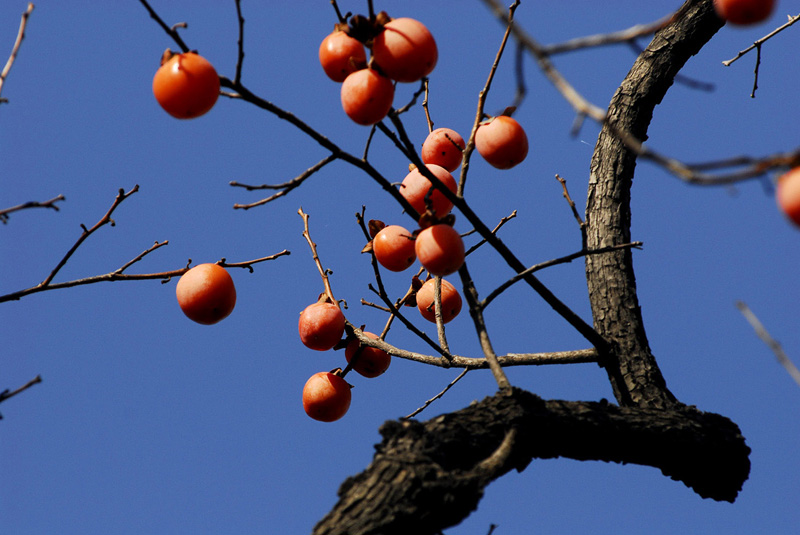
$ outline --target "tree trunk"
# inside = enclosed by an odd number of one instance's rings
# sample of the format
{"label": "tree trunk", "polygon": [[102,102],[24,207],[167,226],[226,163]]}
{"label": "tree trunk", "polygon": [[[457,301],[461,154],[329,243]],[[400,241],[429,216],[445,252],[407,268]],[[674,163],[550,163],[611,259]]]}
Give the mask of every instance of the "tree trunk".
{"label": "tree trunk", "polygon": [[[631,242],[631,205],[630,194],[636,163],[636,153],[625,146],[614,131],[625,131],[641,141],[645,141],[655,106],[659,104],[679,71],[690,57],[698,52],[723,24],[716,15],[711,0],[689,0],[678,12],[674,21],[656,34],[647,49],[642,52],[612,99],[608,112],[608,119],[599,136],[592,159],[586,212],[587,244],[590,249]],[[626,249],[617,252],[586,256],[586,275],[595,329],[608,341],[611,349],[602,359],[619,404],[661,408],[672,407],[678,402],[668,389],[648,344],[638,300],[631,251]]]}

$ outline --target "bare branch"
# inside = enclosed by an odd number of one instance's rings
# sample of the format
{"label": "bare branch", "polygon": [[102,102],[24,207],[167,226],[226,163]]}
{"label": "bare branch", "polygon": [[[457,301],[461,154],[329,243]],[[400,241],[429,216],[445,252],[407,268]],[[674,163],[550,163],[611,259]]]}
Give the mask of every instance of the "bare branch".
{"label": "bare branch", "polygon": [[740,58],[754,49],[759,49],[762,44],[776,35],[794,24],[800,20],[800,14],[789,17],[787,23],[784,24],[763,37],[757,40],[749,47],[741,51],[734,57],[721,63],[725,66],[729,66]]}
{"label": "bare branch", "polygon": [[670,23],[674,19],[674,14],[671,14],[651,23],[636,25],[620,31],[577,38],[561,43],[543,46],[541,51],[548,56],[565,53],[587,48],[592,48],[623,43],[630,43],[641,37],[653,34],[658,30]]}
{"label": "bare branch", "polygon": [[331,154],[293,179],[285,183],[272,185],[268,184],[263,184],[258,186],[242,184],[233,180],[228,185],[244,188],[249,191],[265,189],[279,189],[279,192],[261,200],[247,204],[234,204],[234,209],[242,209],[246,210],[258,206],[265,204],[285,195],[302,184],[305,180],[331,162],[337,159],[337,155]]}
{"label": "bare branch", "polygon": [[780,343],[771,336],[761,322],[750,309],[747,304],[741,301],[737,301],[736,306],[753,328],[758,336],[770,349],[775,355],[780,363],[786,370],[795,382],[800,386],[800,371],[784,351]]}
{"label": "bare branch", "polygon": [[435,396],[426,401],[424,404],[408,415],[400,419],[408,420],[418,415],[434,402],[444,396],[444,394],[466,375],[470,371],[469,368],[466,368],[452,381],[441,391]]}
{"label": "bare branch", "polygon": [[457,192],[458,196],[463,197],[465,186],[471,155],[475,148],[475,136],[478,128],[484,117],[484,113],[485,103],[495,74],[509,37],[513,24],[515,11],[519,5],[519,1],[517,0],[508,8],[507,15],[504,14],[506,21],[506,29],[486,82],[479,94],[477,111],[470,134],[463,153],[462,163]]}
{"label": "bare branch", "polygon": [[338,305],[333,293],[329,278],[329,271],[323,268],[322,264],[317,251],[316,244],[312,239],[310,235],[309,224],[309,215],[305,213],[302,208],[298,208],[298,213],[302,218],[304,222],[304,230],[302,234],[307,241],[311,250],[313,259],[317,267],[324,284],[325,292],[332,303]]}
{"label": "bare branch", "polygon": [[238,48],[238,54],[234,80],[235,85],[241,82],[242,69],[245,54],[244,49],[244,36],[243,38],[244,30],[244,24],[245,20],[243,17],[241,7],[241,0],[235,0],[237,14],[239,33],[237,44]]}
{"label": "bare branch", "polygon": [[[5,81],[11,69],[19,51],[22,41],[24,38],[28,19],[34,8],[34,4],[29,2],[26,10],[22,15],[18,33],[10,55],[0,75],[0,93],[2,93],[2,89]],[[7,99],[0,98],[0,103],[7,102]]]}
{"label": "bare branch", "polygon": [[41,202],[33,201],[28,202],[9,208],[0,210],[0,222],[6,224],[9,218],[8,214],[17,211],[33,208],[47,208],[52,209],[55,211],[59,211],[59,207],[55,203],[59,201],[64,201],[65,197],[60,194],[59,195],[49,200]]}
{"label": "bare branch", "polygon": [[178,33],[176,27],[171,27],[167,25],[153,9],[146,0],[140,0],[141,3],[145,8],[153,19],[159,24],[169,37],[173,39],[183,52],[189,52],[190,49],[183,40]]}
{"label": "bare branch", "polygon": [[[26,390],[36,384],[42,382],[41,375],[37,375],[35,378],[29,381],[25,384],[13,391],[7,389],[1,392],[0,393],[0,403]],[[2,419],[2,415],[0,415],[0,419]]]}

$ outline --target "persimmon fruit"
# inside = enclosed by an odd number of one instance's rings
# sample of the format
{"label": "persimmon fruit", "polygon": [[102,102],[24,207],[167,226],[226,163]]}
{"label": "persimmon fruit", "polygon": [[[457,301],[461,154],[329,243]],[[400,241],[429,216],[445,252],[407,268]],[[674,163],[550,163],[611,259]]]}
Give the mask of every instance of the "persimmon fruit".
{"label": "persimmon fruit", "polygon": [[320,351],[325,351],[333,348],[341,339],[343,335],[346,321],[343,314],[337,305],[329,302],[318,302],[310,305],[301,312],[298,323],[298,330],[301,341],[308,348]]}
{"label": "persimmon fruit", "polygon": [[354,72],[347,76],[341,86],[341,101],[343,109],[350,119],[358,124],[366,126],[378,123],[387,115],[391,108],[394,96],[394,84],[390,79],[369,68],[365,68]]}
{"label": "persimmon fruit", "polygon": [[336,29],[322,40],[319,50],[319,61],[326,75],[335,82],[343,82],[349,74],[366,66],[367,57],[363,44],[343,31]]}
{"label": "persimmon fruit", "polygon": [[462,238],[452,226],[440,222],[424,229],[416,236],[415,249],[418,259],[422,265],[432,276],[446,276],[458,270],[465,261],[465,250]]}
{"label": "persimmon fruit", "polygon": [[324,422],[333,422],[343,417],[347,412],[351,403],[351,387],[343,378],[330,372],[320,372],[311,376],[304,385],[302,396],[303,407],[307,415],[316,420]]}
{"label": "persimmon fruit", "polygon": [[207,325],[215,324],[230,315],[236,304],[236,292],[232,278],[224,268],[216,264],[207,263],[195,266],[182,275],[176,286],[176,295],[179,306],[185,315],[190,319],[200,324]]}
{"label": "persimmon fruit", "polygon": [[789,220],[791,220],[795,225],[800,226],[800,167],[796,167],[779,177],[777,182],[776,191],[776,199],[779,207]]}
{"label": "persimmon fruit", "polygon": [[[462,308],[462,299],[456,288],[448,281],[442,279],[440,292],[441,298],[441,305],[442,319],[443,323],[447,323],[457,317]],[[431,322],[436,322],[435,313],[435,279],[428,279],[416,293],[416,300],[418,309],[423,318]]]}
{"label": "persimmon fruit", "polygon": [[373,240],[373,251],[378,262],[385,268],[394,272],[399,272],[403,271],[412,265],[416,261],[415,243],[411,233],[403,227],[398,225],[388,225],[378,232]]}
{"label": "persimmon fruit", "polygon": [[431,73],[436,65],[438,58],[438,50],[435,40],[426,26],[417,20],[410,18],[397,18],[386,23],[382,32],[373,39],[372,56],[382,72],[390,78],[399,82],[416,82]]}
{"label": "persimmon fruit", "polygon": [[775,0],[713,0],[714,7],[719,17],[730,23],[737,25],[747,25],[759,23],[767,19],[771,14],[775,5]]}
{"label": "persimmon fruit", "polygon": [[502,115],[493,118],[484,123],[480,124],[475,134],[475,148],[484,159],[492,166],[499,169],[509,169],[520,163],[526,158],[529,148],[527,135],[521,125],[511,117]]}
{"label": "persimmon fruit", "polygon": [[452,173],[461,165],[463,151],[466,145],[464,139],[458,133],[451,129],[447,128],[439,128],[432,131],[427,137],[422,146],[421,157],[422,161],[426,164],[435,164],[440,166]]}
{"label": "persimmon fruit", "polygon": [[[155,74],[152,85],[154,96],[163,109],[172,116],[181,119],[189,119],[196,118],[205,114],[212,108],[218,99],[220,88],[219,76],[211,63],[201,56],[193,52],[187,52],[173,55],[164,61]],[[169,52],[166,52],[164,57],[168,58]]]}
{"label": "persimmon fruit", "polygon": [[[388,368],[391,363],[391,355],[380,349],[367,346],[362,346],[359,339],[355,338],[347,344],[345,351],[345,356],[348,363],[353,362],[353,370],[365,377],[370,378],[374,378],[383,374]],[[375,340],[379,338],[376,334],[364,331],[364,335]]]}
{"label": "persimmon fruit", "polygon": [[[426,196],[434,185],[416,168],[407,174],[401,184],[399,192],[420,215],[426,211]],[[431,210],[440,218],[452,211],[453,203],[445,197],[442,192],[434,188],[430,195]],[[439,165],[429,164],[426,168],[451,191],[456,194],[457,188],[457,183],[449,171]]]}

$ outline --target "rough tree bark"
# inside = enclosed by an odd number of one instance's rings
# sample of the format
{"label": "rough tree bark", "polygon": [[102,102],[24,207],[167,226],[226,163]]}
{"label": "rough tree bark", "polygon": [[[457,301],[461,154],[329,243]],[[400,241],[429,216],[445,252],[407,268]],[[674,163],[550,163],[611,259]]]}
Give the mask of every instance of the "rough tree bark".
{"label": "rough tree bark", "polygon": [[[608,120],[598,138],[592,160],[586,212],[587,246],[593,248],[630,242],[631,205],[630,194],[637,159],[636,153],[625,146],[614,132],[623,130],[641,141],[645,141],[655,106],[660,103],[679,71],[690,57],[698,52],[722,26],[722,21],[715,14],[711,0],[699,1],[687,1],[677,13],[675,22],[656,33],[650,44],[639,56],[615,94],[608,109]],[[678,402],[668,388],[648,345],[637,295],[630,249],[603,255],[591,256],[586,258],[586,274],[595,329],[608,341],[612,350],[602,358],[619,404],[661,408],[673,407]]]}
{"label": "rough tree bark", "polygon": [[[426,423],[389,421],[381,427],[382,440],[368,469],[342,483],[335,508],[315,526],[313,534],[435,534],[464,520],[477,506],[488,483],[513,469],[523,470],[532,459],[561,457],[648,465],[685,484],[702,497],[733,502],[749,474],[749,450],[738,427],[724,416],[702,412],[679,403],[668,389],[649,347],[640,311],[630,250],[587,258],[586,273],[595,329],[609,343],[602,359],[619,406],[601,402],[546,401],[519,389],[497,394],[460,411],[436,417]],[[589,248],[630,242],[630,193],[637,154],[625,146],[614,133],[624,130],[643,142],[654,110],[687,60],[699,51],[722,25],[713,12],[712,0],[687,0],[671,23],[657,33],[621,84],[608,109],[609,119],[598,139],[592,161],[586,219]]]}

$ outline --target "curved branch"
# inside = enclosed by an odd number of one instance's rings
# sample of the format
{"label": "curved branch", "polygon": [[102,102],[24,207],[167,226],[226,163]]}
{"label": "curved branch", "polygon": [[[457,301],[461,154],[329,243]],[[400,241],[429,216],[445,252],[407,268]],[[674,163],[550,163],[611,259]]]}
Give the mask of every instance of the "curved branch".
{"label": "curved branch", "polygon": [[499,393],[454,413],[436,417],[424,423],[412,420],[386,422],[380,430],[383,438],[369,467],[363,472],[345,481],[339,491],[339,500],[330,513],[315,526],[313,535],[435,534],[462,521],[477,507],[487,484],[513,469],[524,470],[532,459],[564,458],[645,465],[657,468],[673,479],[682,482],[703,497],[733,502],[749,473],[749,449],[736,425],[724,417],[690,408],[669,411],[637,408],[624,408],[600,402],[546,401],[531,393],[515,388],[508,394]]}

